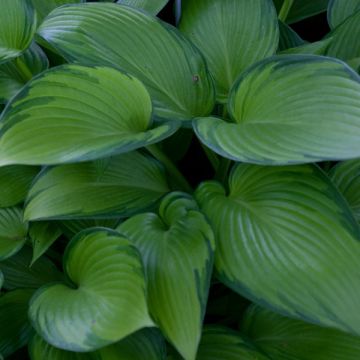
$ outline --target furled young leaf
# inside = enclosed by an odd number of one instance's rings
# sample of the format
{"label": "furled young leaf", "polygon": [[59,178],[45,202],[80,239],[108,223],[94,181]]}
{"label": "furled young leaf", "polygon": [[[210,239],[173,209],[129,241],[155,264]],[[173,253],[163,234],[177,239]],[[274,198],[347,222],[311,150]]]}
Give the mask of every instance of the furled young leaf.
{"label": "furled young leaf", "polygon": [[159,118],[188,120],[194,117],[209,114],[214,104],[214,89],[212,80],[208,73],[204,59],[197,49],[176,29],[145,13],[127,6],[122,6],[115,4],[103,4],[89,3],[58,8],[47,18],[38,31],[39,36],[54,48],[69,61],[90,64],[110,65],[124,69],[137,77],[145,84],[151,95],[154,103],[155,116]]}
{"label": "furled young leaf", "polygon": [[354,360],[360,358],[360,337],[351,335],[337,330],[317,326],[305,322],[284,317],[268,310],[255,306],[251,306],[245,315],[242,326],[243,333],[253,342],[256,347],[260,349],[272,359],[281,360],[328,360],[332,359],[341,360]]}
{"label": "furled young leaf", "polygon": [[335,185],[344,196],[350,205],[356,218],[359,223],[360,221],[360,159],[354,159],[356,160],[351,160],[340,163],[334,167],[330,173],[330,177]]}
{"label": "furled young leaf", "polygon": [[360,10],[360,0],[330,0],[328,7],[328,20],[329,24],[333,29],[340,25],[344,21],[358,10]]}
{"label": "furled young leaf", "polygon": [[143,259],[148,282],[148,300],[150,313],[164,334],[186,360],[194,360],[200,339],[203,319],[212,270],[214,245],[213,233],[204,216],[200,213],[194,200],[188,195],[180,193],[171,193],[162,201],[159,211],[159,215],[152,213],[138,215],[131,218],[120,225],[117,229],[132,241],[139,250]]}
{"label": "furled young leaf", "polygon": [[228,195],[222,185],[215,182],[204,182],[197,191],[197,200],[213,226],[217,242],[215,262],[218,277],[232,289],[258,303],[265,305],[290,316],[333,327],[352,333],[360,334],[360,314],[357,310],[360,290],[358,259],[360,255],[360,229],[347,204],[327,177],[316,166],[308,165],[285,167],[266,167],[244,164],[240,164],[233,169],[230,177]]}
{"label": "furled young leaf", "polygon": [[84,2],[87,0],[31,0],[33,5],[36,10],[38,17],[39,22],[43,20],[51,11],[57,7],[67,4],[78,3]]}
{"label": "furled young leaf", "polygon": [[39,172],[40,168],[30,166],[12,165],[10,166],[0,167],[0,207],[10,207],[16,205],[24,200],[31,183],[33,179],[36,175]]}
{"label": "furled young leaf", "polygon": [[194,121],[194,128],[200,140],[214,151],[227,158],[238,161],[263,164],[281,164],[304,163],[330,159],[346,159],[360,156],[360,145],[359,141],[360,131],[360,77],[341,61],[324,57],[308,55],[289,55],[270,58],[258,64],[241,76],[231,92],[229,109],[233,122],[229,123],[217,118],[201,118]]}
{"label": "furled young leaf", "polygon": [[42,256],[55,241],[60,237],[62,233],[59,227],[55,222],[48,221],[46,222],[40,222],[30,223],[29,233],[32,243],[33,249],[33,253],[32,264]]}
{"label": "furled young leaf", "polygon": [[78,164],[58,166],[44,169],[30,190],[25,211],[25,218],[33,220],[48,219],[84,218],[92,216],[127,216],[150,207],[169,191],[164,171],[161,165],[154,159],[137,152],[132,152],[105,159]]}
{"label": "furled young leaf", "polygon": [[4,275],[4,289],[11,290],[21,288],[32,288],[37,289],[46,284],[56,282],[63,280],[63,276],[50,259],[44,256],[40,257],[35,264],[31,265],[32,255],[31,247],[25,246],[16,254],[10,258],[0,262],[0,269]]}
{"label": "furled young leaf", "polygon": [[331,44],[328,49],[327,54],[329,56],[336,57],[340,59],[348,61],[349,60],[360,57],[360,25],[359,27],[360,19],[360,10],[359,10],[348,18],[330,33],[332,40]]}
{"label": "furled young leaf", "polygon": [[35,329],[45,340],[56,347],[66,350],[84,352],[95,350],[122,339],[128,335],[141,328],[154,325],[148,314],[145,296],[145,280],[140,256],[137,250],[131,246],[128,240],[118,233],[112,230],[104,228],[94,228],[82,232],[73,238],[68,246],[64,256],[64,270],[72,284],[71,285],[59,284],[45,286],[37,291],[31,301],[29,315]]}
{"label": "furled young leaf", "polygon": [[21,56],[7,62],[0,64],[0,103],[5,103],[13,96],[35,75],[47,69],[49,65],[48,59],[42,49],[34,42]]}
{"label": "furled young leaf", "polygon": [[9,292],[4,295],[0,296],[0,358],[2,356],[6,357],[10,355],[18,349],[25,345],[29,340],[32,334],[32,330],[27,318],[28,304],[34,290],[14,290],[16,291]]}
{"label": "furled young leaf", "polygon": [[30,0],[1,0],[0,23],[0,63],[9,60],[18,56],[30,46],[33,37],[36,30],[36,15],[34,9],[32,8]]}
{"label": "furled young leaf", "polygon": [[305,44],[306,43],[291,27],[284,23],[280,21],[279,22],[279,29],[280,33],[278,51],[282,51],[290,48],[294,48]]}
{"label": "furled young leaf", "polygon": [[196,359],[199,360],[262,360],[270,360],[269,358],[259,352],[242,338],[239,333],[223,327],[213,326],[207,326],[204,330],[199,348],[198,354]]}
{"label": "furled young leaf", "polygon": [[49,164],[82,161],[104,157],[116,153],[126,152],[161,140],[172,134],[177,128],[176,123],[159,126],[151,129],[151,114],[152,108],[150,96],[141,82],[134,78],[117,70],[106,67],[88,67],[77,65],[65,65],[45,72],[27,85],[22,91],[15,96],[4,111],[0,120],[0,165],[17,164]]}
{"label": "furled young leaf", "polygon": [[248,67],[256,62],[274,54],[278,46],[279,36],[277,14],[271,0],[192,0],[182,0],[182,16],[180,24],[180,28],[204,54],[216,83],[218,101],[226,102],[231,87],[240,74]]}
{"label": "furled young leaf", "polygon": [[166,4],[167,4],[168,0],[118,0],[117,2],[120,4],[133,6],[134,7],[142,9],[154,15],[158,14]]}
{"label": "furled young leaf", "polygon": [[21,209],[16,207],[11,207],[9,208],[0,208],[0,261],[10,257],[17,253],[24,245],[26,241],[27,237],[28,224],[23,221],[23,213]]}

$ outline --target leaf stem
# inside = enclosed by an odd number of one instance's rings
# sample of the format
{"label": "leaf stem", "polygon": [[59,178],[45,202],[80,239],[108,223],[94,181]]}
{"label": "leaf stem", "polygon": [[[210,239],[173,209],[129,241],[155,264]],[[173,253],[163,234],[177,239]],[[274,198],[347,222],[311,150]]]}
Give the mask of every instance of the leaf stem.
{"label": "leaf stem", "polygon": [[293,6],[294,0],[284,0],[284,2],[279,13],[279,15],[278,17],[280,21],[285,22],[287,18],[292,6]]}
{"label": "leaf stem", "polygon": [[152,155],[164,165],[168,173],[176,183],[176,184],[180,189],[189,193],[193,193],[193,190],[187,180],[174,164],[168,157],[168,156],[159,149],[157,145],[150,145],[145,148],[152,154]]}
{"label": "leaf stem", "polygon": [[23,60],[20,55],[20,57],[16,58],[15,62],[17,67],[24,79],[24,80],[28,81],[32,79],[33,75],[26,63]]}

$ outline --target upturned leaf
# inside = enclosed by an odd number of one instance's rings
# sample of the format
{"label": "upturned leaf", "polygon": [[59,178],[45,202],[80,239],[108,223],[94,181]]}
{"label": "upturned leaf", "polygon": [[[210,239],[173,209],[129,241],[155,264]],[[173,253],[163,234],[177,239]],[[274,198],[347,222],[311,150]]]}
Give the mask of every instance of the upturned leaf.
{"label": "upturned leaf", "polygon": [[190,196],[180,193],[171,193],[161,201],[159,214],[149,213],[135,216],[121,224],[118,228],[139,250],[143,258],[148,284],[148,302],[151,315],[164,334],[186,360],[194,360],[200,339],[203,320],[212,270],[214,246],[213,233],[204,216],[199,211],[195,202]]}
{"label": "upturned leaf", "polygon": [[215,256],[215,267],[219,278],[230,288],[257,303],[293,317],[327,326],[334,327],[355,334],[360,334],[360,314],[357,310],[360,291],[358,259],[360,255],[360,229],[347,204],[328,178],[317,167],[310,165],[283,167],[264,167],[239,163],[233,170],[229,180],[229,192],[217,182],[205,182],[197,189],[196,196],[201,208],[209,219],[213,227],[217,241],[217,250]]}
{"label": "upturned leaf", "polygon": [[69,279],[69,285],[63,284],[53,284],[43,287],[37,291],[31,301],[29,312],[29,316],[34,327],[41,336],[50,344],[61,349],[78,352],[86,352],[93,351],[120,340],[143,327],[154,326],[147,312],[145,293],[145,280],[140,255],[127,239],[115,231],[104,228],[94,228],[82,232],[75,236],[69,244],[64,255],[64,271]]}

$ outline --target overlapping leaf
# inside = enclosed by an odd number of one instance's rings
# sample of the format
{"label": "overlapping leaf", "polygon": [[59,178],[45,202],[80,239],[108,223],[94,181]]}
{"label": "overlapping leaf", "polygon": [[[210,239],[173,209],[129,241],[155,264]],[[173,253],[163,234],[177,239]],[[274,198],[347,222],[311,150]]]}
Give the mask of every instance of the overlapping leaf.
{"label": "overlapping leaf", "polygon": [[212,271],[214,245],[213,232],[204,217],[198,210],[197,205],[191,197],[181,193],[172,193],[163,200],[160,206],[159,215],[150,213],[134,216],[120,225],[117,229],[129,238],[141,252],[148,280],[148,300],[150,312],[163,333],[173,344],[185,360],[194,360],[201,334],[202,322],[207,301],[208,288]]}
{"label": "overlapping leaf", "polygon": [[339,25],[345,20],[358,10],[360,10],[360,0],[330,0],[328,7],[328,21],[331,27],[335,28]]}
{"label": "overlapping leaf", "polygon": [[305,44],[305,42],[291,27],[284,23],[280,21],[279,22],[279,42],[278,51],[282,51],[290,48],[294,48]]}
{"label": "overlapping leaf", "polygon": [[79,352],[86,352],[98,349],[122,339],[139,329],[154,325],[148,314],[145,296],[145,280],[140,256],[137,250],[131,246],[128,240],[118,233],[112,230],[103,228],[94,228],[80,233],[74,237],[68,246],[64,258],[64,270],[71,282],[70,286],[63,284],[58,284],[46,286],[37,291],[31,301],[29,315],[34,327],[41,336],[52,345],[61,349]]}
{"label": "overlapping leaf", "polygon": [[360,334],[360,314],[357,310],[360,291],[358,259],[360,255],[360,234],[359,227],[345,201],[329,180],[317,167],[310,165],[283,167],[263,167],[254,165],[240,164],[234,168],[229,181],[229,193],[217,182],[207,182],[201,185],[196,194],[201,207],[213,225],[217,242],[215,265],[219,278],[231,288],[256,302],[296,318],[337,328],[351,333]]}
{"label": "overlapping leaf", "polygon": [[169,191],[165,175],[161,164],[149,157],[137,152],[132,152],[101,160],[79,164],[57,166],[46,169],[42,172],[30,190],[26,204],[25,218],[35,220],[54,218],[60,219],[65,218],[85,218],[91,216],[111,215],[112,217],[119,216],[127,216],[150,207]]}
{"label": "overlapping leaf", "polygon": [[267,0],[199,0],[195,1],[186,0],[182,2],[182,13],[180,28],[195,44],[204,54],[216,83],[218,101],[227,102],[228,94],[234,82],[245,69],[256,62],[274,54],[278,45],[279,35],[276,11],[271,1]]}
{"label": "overlapping leaf", "polygon": [[217,118],[202,118],[194,121],[194,127],[198,136],[203,143],[224,157],[245,162],[274,165],[278,164],[305,163],[331,159],[346,159],[360,156],[360,77],[346,65],[340,61],[320,56],[302,55],[287,55],[274,57],[263,61],[241,76],[231,92],[229,109],[233,122],[229,123]]}
{"label": "overlapping leaf", "polygon": [[0,25],[0,63],[9,60],[18,56],[30,46],[36,29],[36,14],[31,4],[30,0],[1,0]]}
{"label": "overlapping leaf", "polygon": [[90,64],[110,65],[124,69],[138,78],[145,84],[153,99],[155,115],[160,118],[189,120],[197,116],[203,116],[210,113],[214,104],[214,90],[212,80],[208,73],[204,59],[196,48],[174,28],[143,12],[127,6],[122,6],[115,4],[82,4],[58,8],[52,12],[38,30],[39,36],[54,48],[70,62],[75,61]]}
{"label": "overlapping leaf", "polygon": [[337,330],[321,327],[297,320],[287,318],[257,306],[252,306],[246,313],[243,321],[242,330],[246,337],[252,341],[256,347],[260,349],[272,359],[281,360],[327,360],[331,359],[342,360],[354,360],[360,358],[360,337],[351,335]]}
{"label": "overlapping leaf", "polygon": [[4,111],[0,119],[0,165],[19,164],[49,164],[82,161],[104,157],[116,153],[126,152],[161,140],[172,134],[177,128],[176,123],[162,125],[151,129],[151,100],[147,91],[140,81],[115,69],[104,67],[88,67],[77,65],[65,65],[48,71],[29,83],[22,91],[15,96]]}
{"label": "overlapping leaf", "polygon": [[38,20],[40,21],[44,18],[54,9],[65,4],[78,3],[84,2],[87,0],[31,0],[31,1],[33,5],[36,10],[38,16]]}
{"label": "overlapping leaf", "polygon": [[142,9],[150,13],[155,15],[159,13],[163,7],[167,4],[168,0],[118,0],[117,2],[120,4],[129,5],[138,8]]}

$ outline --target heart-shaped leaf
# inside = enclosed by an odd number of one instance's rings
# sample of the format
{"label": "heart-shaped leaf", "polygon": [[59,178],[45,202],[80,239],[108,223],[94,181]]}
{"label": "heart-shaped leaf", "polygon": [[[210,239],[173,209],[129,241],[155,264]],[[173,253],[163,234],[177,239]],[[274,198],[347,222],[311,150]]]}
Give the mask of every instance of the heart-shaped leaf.
{"label": "heart-shaped leaf", "polygon": [[36,180],[29,192],[25,212],[25,218],[35,220],[54,218],[58,219],[65,218],[86,218],[94,215],[101,216],[128,216],[150,207],[169,191],[164,171],[160,163],[149,157],[137,152],[132,152],[105,159],[78,164],[63,165],[45,169]]}
{"label": "heart-shaped leaf", "polygon": [[249,343],[242,338],[239,333],[223,327],[215,326],[209,326],[204,328],[204,330],[196,359],[199,360],[262,360],[269,360],[269,358],[259,352]]}
{"label": "heart-shaped leaf", "polygon": [[334,167],[330,173],[330,176],[333,182],[349,203],[358,222],[360,222],[360,159],[354,159],[356,160],[351,160],[340,163]]}
{"label": "heart-shaped leaf", "polygon": [[137,250],[131,246],[128,240],[118,233],[112,230],[103,228],[93,228],[82,232],[75,236],[69,244],[64,255],[64,270],[73,285],[58,284],[45,286],[36,292],[30,304],[29,315],[35,329],[47,342],[61,349],[79,352],[86,352],[98,349],[121,339],[141,328],[154,325],[148,314],[145,296],[145,280],[140,256]]}
{"label": "heart-shaped leaf", "polygon": [[34,42],[21,56],[0,65],[0,103],[5,103],[12,97],[35,75],[47,69],[49,65],[48,59],[42,49],[37,45]]}
{"label": "heart-shaped leaf", "polygon": [[165,6],[168,2],[168,0],[118,0],[117,2],[118,4],[127,5],[142,9],[154,15],[158,14]]}
{"label": "heart-shaped leaf", "polygon": [[199,211],[195,202],[190,196],[180,193],[170,193],[160,204],[159,215],[152,213],[142,214],[133,217],[121,224],[117,230],[126,235],[142,254],[148,282],[148,300],[150,312],[163,333],[172,343],[183,357],[187,360],[194,360],[201,334],[202,323],[205,309],[212,270],[214,245],[213,233],[205,218]]}
{"label": "heart-shaped leaf", "polygon": [[0,63],[9,60],[18,56],[29,47],[31,43],[36,30],[36,14],[31,4],[30,0],[1,0],[0,25]]}
{"label": "heart-shaped leaf", "polygon": [[155,116],[159,118],[188,120],[194,117],[209,114],[214,104],[214,88],[204,60],[200,53],[178,30],[143,12],[127,6],[122,6],[115,4],[89,4],[84,4],[61,7],[53,11],[37,31],[40,36],[70,62],[80,62],[86,64],[106,64],[124,69],[138,78],[145,84],[151,95],[154,103]]}
{"label": "heart-shaped leaf", "polygon": [[11,207],[9,208],[0,208],[0,261],[10,257],[17,253],[24,245],[26,241],[27,237],[28,224],[23,221],[23,213],[21,209],[16,207]]}
{"label": "heart-shaped leaf", "polygon": [[69,4],[85,2],[87,0],[31,0],[33,5],[36,10],[38,17],[39,20],[43,20],[51,11],[57,7],[67,4]]}
{"label": "heart-shaped leaf", "polygon": [[271,359],[282,360],[328,360],[332,359],[341,360],[354,360],[360,358],[360,337],[347,334],[337,330],[321,327],[297,320],[287,318],[257,306],[251,306],[245,315],[242,324],[242,331],[248,339],[252,341],[255,346],[268,355]]}
{"label": "heart-shaped leaf", "polygon": [[45,72],[27,85],[8,105],[0,118],[0,165],[17,164],[49,164],[82,161],[104,157],[116,153],[126,152],[161,140],[172,134],[179,126],[175,123],[169,124],[150,129],[152,108],[150,96],[141,82],[134,78],[115,69],[104,67],[88,67],[77,65],[65,65]]}
{"label": "heart-shaped leaf", "polygon": [[0,359],[2,354],[2,356],[7,357],[26,344],[29,340],[32,334],[32,330],[27,317],[28,306],[30,298],[33,294],[33,290],[14,290],[16,291],[9,292],[4,295],[0,296]]}
{"label": "heart-shaped leaf", "polygon": [[358,10],[360,10],[360,0],[330,0],[328,7],[328,21],[332,29],[334,29],[344,21]]}
{"label": "heart-shaped leaf", "polygon": [[38,172],[39,172],[40,168],[30,166],[12,165],[10,166],[0,167],[0,207],[10,207],[16,205],[24,200],[31,183]]}
{"label": "heart-shaped leaf", "polygon": [[330,159],[346,159],[360,156],[360,77],[341,61],[324,57],[307,55],[289,55],[270,58],[258,64],[242,75],[232,90],[229,106],[229,111],[234,122],[229,123],[217,118],[205,118],[194,121],[195,131],[202,142],[220,155],[238,161],[272,165],[311,162]]}
{"label": "heart-shaped leaf", "polygon": [[180,28],[204,54],[216,84],[218,101],[223,102],[227,101],[228,94],[234,82],[245,69],[256,62],[274,54],[278,46],[279,36],[276,10],[271,1],[267,0],[188,0],[182,0],[182,13]]}
{"label": "heart-shaped leaf", "polygon": [[207,182],[201,185],[196,193],[198,201],[214,228],[217,244],[215,263],[218,277],[232,289],[256,302],[293,317],[355,333],[360,335],[360,314],[357,310],[360,296],[360,269],[358,263],[360,255],[360,229],[347,204],[328,178],[317,167],[309,165],[285,167],[266,167],[244,164],[240,164],[233,169],[229,182],[229,193],[217,182]]}
{"label": "heart-shaped leaf", "polygon": [[45,256],[40,257],[35,264],[31,265],[33,255],[30,247],[24,246],[17,254],[5,260],[0,262],[0,269],[3,273],[5,278],[4,285],[4,289],[11,290],[21,288],[32,288],[37,289],[46,284],[57,282],[63,280],[62,274],[51,260]]}

